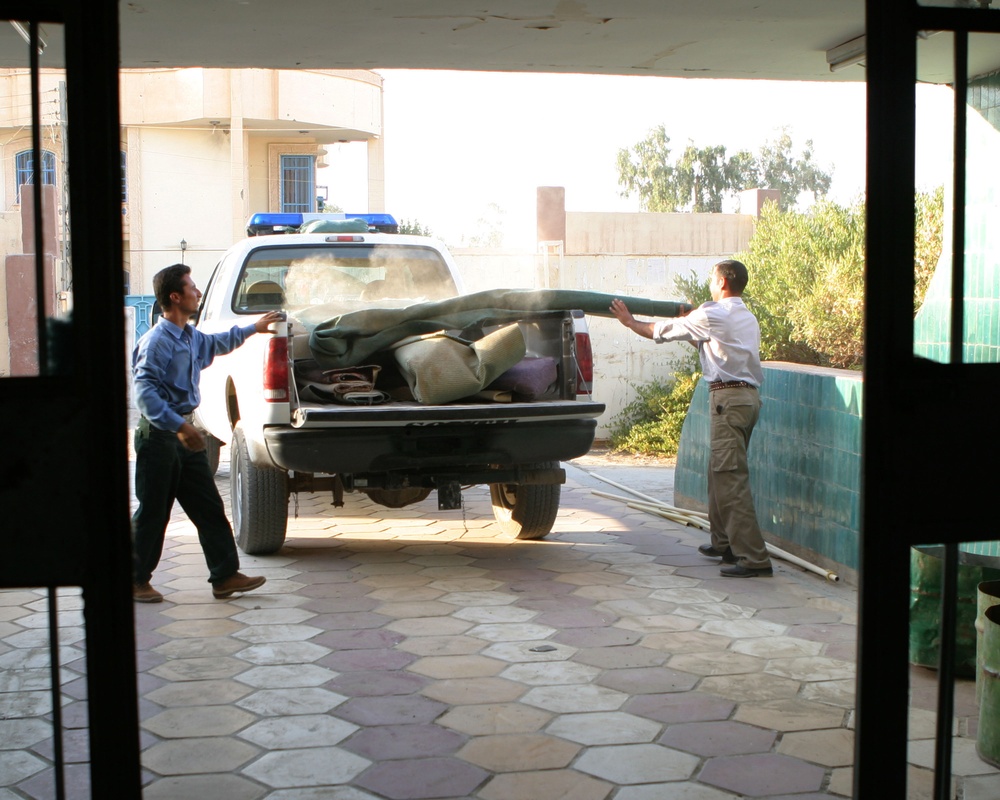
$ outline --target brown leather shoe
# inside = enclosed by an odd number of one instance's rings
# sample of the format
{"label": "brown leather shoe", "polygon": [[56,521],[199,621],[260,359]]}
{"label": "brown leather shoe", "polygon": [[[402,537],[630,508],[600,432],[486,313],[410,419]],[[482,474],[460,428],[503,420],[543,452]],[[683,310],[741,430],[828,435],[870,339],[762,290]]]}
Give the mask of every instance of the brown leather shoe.
{"label": "brown leather shoe", "polygon": [[146,582],[142,584],[135,584],[133,587],[133,598],[135,602],[146,603],[158,603],[163,601],[163,595],[151,586],[150,582]]}
{"label": "brown leather shoe", "polygon": [[213,594],[216,599],[224,599],[229,597],[235,593],[247,592],[258,588],[266,582],[266,578],[259,576],[253,577],[247,576],[238,572],[223,580],[213,584]]}

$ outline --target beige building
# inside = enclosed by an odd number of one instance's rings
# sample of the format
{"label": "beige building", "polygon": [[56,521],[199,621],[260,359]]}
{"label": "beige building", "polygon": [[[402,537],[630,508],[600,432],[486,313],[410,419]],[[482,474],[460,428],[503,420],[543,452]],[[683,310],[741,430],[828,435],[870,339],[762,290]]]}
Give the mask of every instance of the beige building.
{"label": "beige building", "polygon": [[122,101],[123,211],[125,215],[126,267],[131,274],[129,293],[149,293],[151,276],[159,267],[182,260],[192,266],[196,282],[204,285],[221,252],[245,235],[245,224],[251,212],[316,211],[321,190],[316,184],[317,169],[324,167],[325,146],[343,142],[368,142],[368,208],[348,211],[383,211],[382,78],[368,71],[231,69],[125,70],[121,72]]}
{"label": "beige building", "polygon": [[[383,211],[382,80],[378,74],[361,70],[186,69],[121,70],[122,211],[124,219],[126,288],[129,293],[148,293],[152,274],[163,265],[184,259],[204,283],[219,253],[243,235],[247,216],[256,211],[315,211],[323,187],[316,186],[317,170],[324,167],[325,146],[350,142],[368,143],[368,208],[351,211]],[[19,247],[20,185],[31,180],[30,85],[26,70],[0,70],[0,173],[3,189],[3,240],[6,254]],[[41,110],[42,182],[56,186],[61,226],[62,192],[73,167],[64,162],[65,78],[61,70],[42,70],[40,88]]]}

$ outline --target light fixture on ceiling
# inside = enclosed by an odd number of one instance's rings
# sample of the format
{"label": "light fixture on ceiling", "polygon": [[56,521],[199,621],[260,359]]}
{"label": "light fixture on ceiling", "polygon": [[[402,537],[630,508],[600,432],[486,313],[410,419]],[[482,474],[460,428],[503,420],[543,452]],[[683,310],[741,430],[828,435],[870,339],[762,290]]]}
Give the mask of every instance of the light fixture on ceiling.
{"label": "light fixture on ceiling", "polygon": [[831,72],[835,72],[850,66],[864,63],[866,56],[866,35],[861,35],[826,51],[826,58]]}
{"label": "light fixture on ceiling", "polygon": [[[31,37],[28,23],[12,20],[11,19],[10,23],[27,44],[31,45]],[[47,46],[47,42],[43,36],[40,24],[36,29],[37,47],[38,54],[41,55]]]}

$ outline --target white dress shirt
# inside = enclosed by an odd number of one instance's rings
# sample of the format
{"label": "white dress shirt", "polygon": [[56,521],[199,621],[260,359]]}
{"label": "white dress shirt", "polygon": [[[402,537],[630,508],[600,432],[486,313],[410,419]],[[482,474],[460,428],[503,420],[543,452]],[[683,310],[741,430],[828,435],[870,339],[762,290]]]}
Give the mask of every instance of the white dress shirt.
{"label": "white dress shirt", "polygon": [[760,360],[760,329],[757,320],[739,297],[728,297],[717,301],[708,301],[685,316],[653,323],[653,339],[658,343],[673,341],[690,341],[698,346],[703,376],[709,382],[745,381],[759,388],[764,381]]}

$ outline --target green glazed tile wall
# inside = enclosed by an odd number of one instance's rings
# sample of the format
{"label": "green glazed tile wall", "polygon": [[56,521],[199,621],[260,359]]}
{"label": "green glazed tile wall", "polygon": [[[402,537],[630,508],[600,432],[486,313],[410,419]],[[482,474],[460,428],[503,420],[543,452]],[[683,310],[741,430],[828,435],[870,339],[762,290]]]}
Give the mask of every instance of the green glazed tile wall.
{"label": "green glazed tile wall", "polygon": [[[773,362],[766,363],[760,419],[753,435],[749,452],[751,484],[760,525],[779,548],[783,543],[805,549],[854,570],[858,569],[862,375],[856,372]],[[680,507],[706,508],[709,442],[708,391],[704,382],[698,384],[683,428],[675,475],[675,503]]]}
{"label": "green glazed tile wall", "polygon": [[[966,226],[963,361],[969,363],[1000,363],[1000,226],[995,225],[1000,206],[1000,132],[1000,72],[970,82],[967,148],[967,163],[977,166],[967,171]],[[914,320],[915,354],[940,362],[950,361],[950,321],[951,261],[947,254],[951,252],[950,236],[946,232],[942,255],[924,301]]]}

